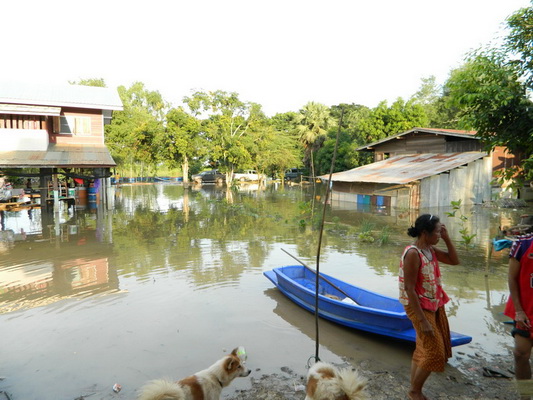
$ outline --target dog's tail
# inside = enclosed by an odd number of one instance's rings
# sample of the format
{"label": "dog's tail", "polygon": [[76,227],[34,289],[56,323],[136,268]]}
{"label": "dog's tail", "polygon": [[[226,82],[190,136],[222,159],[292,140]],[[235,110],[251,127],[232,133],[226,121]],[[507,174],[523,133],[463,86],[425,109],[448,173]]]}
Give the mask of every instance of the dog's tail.
{"label": "dog's tail", "polygon": [[182,387],[175,382],[164,380],[154,380],[149,382],[141,388],[140,394],[137,400],[181,400],[185,399],[184,393]]}
{"label": "dog's tail", "polygon": [[339,370],[340,382],[342,389],[346,394],[350,400],[365,400],[369,398],[366,391],[367,379],[361,376],[358,371],[347,368]]}

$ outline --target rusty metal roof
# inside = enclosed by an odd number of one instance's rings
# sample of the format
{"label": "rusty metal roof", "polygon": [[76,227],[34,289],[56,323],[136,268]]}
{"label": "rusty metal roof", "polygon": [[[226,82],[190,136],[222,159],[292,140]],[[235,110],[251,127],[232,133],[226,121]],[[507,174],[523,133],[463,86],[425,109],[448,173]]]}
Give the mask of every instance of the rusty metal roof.
{"label": "rusty metal roof", "polygon": [[475,136],[477,132],[475,131],[454,130],[448,129],[421,128],[417,127],[410,130],[396,134],[380,140],[360,147],[355,150],[359,151],[366,150],[370,150],[377,145],[396,139],[397,139],[409,134],[431,134],[445,136],[456,137],[475,140],[479,140],[479,138]]}
{"label": "rusty metal roof", "polygon": [[19,168],[27,168],[31,167],[38,168],[60,168],[64,167],[75,168],[115,167],[116,165],[107,148],[103,145],[82,145],[58,145],[50,143],[46,151],[18,151],[0,152],[0,167]]}
{"label": "rusty metal roof", "polygon": [[[464,165],[487,156],[486,152],[464,152],[462,153],[453,153],[435,154],[429,153],[423,154],[403,155],[394,157],[346,171],[335,173],[332,176],[332,181],[345,182],[363,182],[376,183],[405,184],[445,172]],[[319,178],[325,179],[329,179],[329,175],[324,175]]]}

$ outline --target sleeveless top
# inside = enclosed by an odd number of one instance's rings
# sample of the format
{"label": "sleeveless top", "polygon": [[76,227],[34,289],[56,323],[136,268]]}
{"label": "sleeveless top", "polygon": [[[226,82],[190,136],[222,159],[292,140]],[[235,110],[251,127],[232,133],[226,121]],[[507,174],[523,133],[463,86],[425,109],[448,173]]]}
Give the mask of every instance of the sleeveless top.
{"label": "sleeveless top", "polygon": [[438,260],[432,247],[431,250],[432,260],[429,260],[419,248],[414,245],[410,245],[405,248],[400,261],[399,280],[399,300],[402,305],[409,305],[409,300],[405,289],[404,276],[404,259],[407,252],[411,249],[416,249],[419,254],[420,260],[420,267],[418,273],[417,280],[415,284],[415,292],[417,293],[422,309],[432,311],[436,311],[442,306],[448,302],[449,298],[442,287],[441,280],[441,275]]}
{"label": "sleeveless top", "polygon": [[[520,263],[519,279],[518,280],[520,295],[520,300],[522,307],[529,319],[533,320],[533,238],[527,236],[526,238],[515,241],[510,251],[509,256],[517,259]],[[514,320],[516,311],[510,295],[503,314]]]}

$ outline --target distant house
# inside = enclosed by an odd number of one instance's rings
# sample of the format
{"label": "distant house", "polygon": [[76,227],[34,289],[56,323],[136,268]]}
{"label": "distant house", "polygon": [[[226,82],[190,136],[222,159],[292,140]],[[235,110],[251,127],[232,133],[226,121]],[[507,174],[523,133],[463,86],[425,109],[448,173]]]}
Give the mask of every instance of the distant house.
{"label": "distant house", "polygon": [[332,175],[332,200],[352,202],[363,205],[388,206],[399,208],[419,208],[449,206],[451,201],[461,200],[463,204],[478,204],[490,201],[492,196],[491,183],[494,171],[514,165],[518,160],[502,148],[498,148],[489,154],[483,150],[480,140],[475,136],[475,132],[439,129],[416,128],[358,148],[357,151],[369,151],[374,153],[374,163]]}
{"label": "distant house", "polygon": [[104,143],[104,125],[111,121],[113,111],[124,109],[116,90],[105,88],[74,85],[55,86],[47,85],[38,85],[10,82],[0,82],[0,170],[28,168],[39,168],[41,178],[49,178],[61,172],[67,177],[75,169],[78,176],[93,178],[109,177],[110,169],[116,165]]}

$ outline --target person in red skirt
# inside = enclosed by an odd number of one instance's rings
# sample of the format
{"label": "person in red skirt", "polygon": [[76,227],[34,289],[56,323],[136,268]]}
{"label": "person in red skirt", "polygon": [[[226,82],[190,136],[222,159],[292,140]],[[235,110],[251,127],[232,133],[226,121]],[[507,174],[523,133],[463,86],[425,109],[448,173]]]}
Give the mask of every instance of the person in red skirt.
{"label": "person in red skirt", "polygon": [[[515,375],[517,380],[529,380],[532,376],[530,363],[530,359],[533,342],[531,333],[533,332],[531,321],[533,318],[533,234],[521,236],[512,244],[509,256],[508,282],[510,295],[503,314],[513,319],[514,323],[514,327],[511,332],[514,339],[514,350],[513,350],[515,369]],[[531,397],[521,397],[528,400]]]}
{"label": "person in red skirt", "polygon": [[[442,286],[439,262],[454,265],[459,264],[459,259],[455,248],[450,238],[445,225],[441,223],[439,217],[431,214],[423,214],[417,218],[414,225],[408,229],[408,235],[415,238],[414,242],[405,248],[400,261],[399,282],[399,300],[403,304],[407,314],[416,332],[416,347],[412,357],[411,372],[411,386],[407,396],[412,400],[428,400],[422,391],[424,384],[432,372],[443,372],[448,359],[451,355],[451,336],[444,305],[450,300]],[[435,246],[442,239],[446,246],[446,251]]]}

